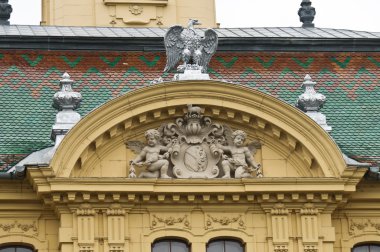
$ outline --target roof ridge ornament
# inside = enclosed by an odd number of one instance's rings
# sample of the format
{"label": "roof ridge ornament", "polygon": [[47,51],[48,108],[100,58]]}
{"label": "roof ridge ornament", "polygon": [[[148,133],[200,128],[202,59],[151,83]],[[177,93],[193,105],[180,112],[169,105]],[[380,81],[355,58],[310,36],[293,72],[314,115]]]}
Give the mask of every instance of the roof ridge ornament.
{"label": "roof ridge ornament", "polygon": [[207,73],[208,65],[217,48],[218,42],[218,34],[212,29],[207,29],[202,38],[194,28],[194,25],[200,25],[199,20],[190,19],[187,28],[177,25],[171,27],[164,36],[164,40],[167,57],[167,61],[164,72],[168,72],[174,69],[181,59],[184,63],[176,68],[177,72],[173,80],[200,80],[211,79]]}
{"label": "roof ridge ornament", "polygon": [[304,87],[305,89],[304,93],[300,95],[296,103],[296,107],[297,107],[303,111],[310,117],[320,125],[325,131],[329,132],[333,129],[331,126],[327,125],[326,116],[322,113],[320,111],[326,101],[326,97],[322,94],[315,91],[314,86],[317,84],[312,79],[308,73],[304,79],[304,81],[301,87]]}
{"label": "roof ridge ornament", "polygon": [[75,111],[79,107],[82,97],[80,93],[73,91],[72,86],[74,82],[70,77],[70,75],[66,72],[62,75],[62,79],[60,81],[60,88],[61,90],[55,93],[53,99],[53,107],[60,111],[56,115],[56,119],[52,129],[51,138],[54,142],[57,147],[63,138],[67,133],[81,118],[80,114]]}
{"label": "roof ridge ornament", "polygon": [[302,28],[314,28],[315,26],[313,23],[314,18],[316,14],[315,8],[311,6],[312,2],[309,0],[302,0],[301,4],[301,8],[299,9],[298,14],[300,18],[300,21],[303,23]]}
{"label": "roof ridge ornament", "polygon": [[61,111],[62,110],[69,109],[74,110],[78,108],[80,104],[81,100],[82,97],[80,93],[73,91],[72,87],[72,83],[74,83],[74,81],[70,79],[70,75],[66,72],[62,75],[62,79],[60,81],[60,91],[56,92],[53,98],[53,107]]}
{"label": "roof ridge ornament", "polygon": [[8,0],[0,0],[0,25],[10,25],[9,18],[10,20],[10,14],[11,14],[13,10],[11,5],[8,2]]}

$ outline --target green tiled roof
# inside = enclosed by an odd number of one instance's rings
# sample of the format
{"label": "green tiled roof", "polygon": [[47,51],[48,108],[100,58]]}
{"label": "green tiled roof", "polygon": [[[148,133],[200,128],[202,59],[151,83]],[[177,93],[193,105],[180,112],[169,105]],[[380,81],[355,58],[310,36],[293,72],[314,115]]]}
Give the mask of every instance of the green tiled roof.
{"label": "green tiled roof", "polygon": [[[1,50],[0,55],[0,166],[4,167],[34,151],[51,145],[50,132],[56,112],[52,107],[52,97],[59,87],[59,80],[66,70],[75,81],[74,90],[82,93],[83,101],[78,112],[83,116],[99,105],[116,96],[134,89],[149,85],[151,80],[161,76],[165,65],[166,57],[163,52],[121,52],[99,51],[69,51]],[[332,136],[344,152],[351,157],[364,161],[380,161],[380,53],[376,53],[278,52],[220,52],[215,55],[211,62],[209,71],[212,78],[239,83],[266,92],[293,105],[302,91],[301,86],[304,76],[308,73],[317,82],[316,89],[328,98],[322,112],[327,115],[328,124],[333,127]],[[165,80],[170,80],[173,74],[163,75]]]}

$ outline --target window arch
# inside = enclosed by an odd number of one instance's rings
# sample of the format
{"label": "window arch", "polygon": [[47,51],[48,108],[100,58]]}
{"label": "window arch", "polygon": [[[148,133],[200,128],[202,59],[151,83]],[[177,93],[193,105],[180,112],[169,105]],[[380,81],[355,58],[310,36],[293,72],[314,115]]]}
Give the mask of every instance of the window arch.
{"label": "window arch", "polygon": [[242,243],[240,241],[228,239],[224,240],[225,239],[217,239],[219,240],[214,240],[210,241],[207,245],[207,252],[244,252],[244,247]]}
{"label": "window arch", "polygon": [[177,239],[164,239],[154,242],[152,245],[152,252],[188,252],[190,251],[188,243],[187,243],[184,241]]}
{"label": "window arch", "polygon": [[24,246],[20,246],[16,245],[17,246],[6,246],[0,247],[0,252],[33,252],[34,250],[32,248]]}
{"label": "window arch", "polygon": [[352,250],[352,252],[380,252],[380,245],[376,244],[362,244],[355,246]]}

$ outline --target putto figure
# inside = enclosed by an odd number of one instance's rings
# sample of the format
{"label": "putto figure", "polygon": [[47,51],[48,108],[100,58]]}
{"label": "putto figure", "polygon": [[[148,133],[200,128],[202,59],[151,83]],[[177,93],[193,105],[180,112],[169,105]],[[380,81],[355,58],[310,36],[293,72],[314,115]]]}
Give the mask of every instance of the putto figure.
{"label": "putto figure", "polygon": [[[139,176],[141,178],[172,178],[167,174],[169,166],[169,161],[167,160],[169,156],[169,148],[164,146],[160,145],[160,133],[155,129],[150,129],[145,132],[145,137],[147,141],[147,145],[141,150],[135,159],[130,162],[131,167],[130,176],[132,178],[131,173],[135,173],[133,166],[145,166],[146,171],[141,172]],[[132,145],[137,142],[129,142],[128,144],[131,149],[141,149],[136,144],[133,148]]]}
{"label": "putto figure", "polygon": [[[146,143],[138,141],[126,141],[127,147],[132,150],[137,154],[130,162],[129,171],[129,178],[178,178],[188,179],[191,178],[206,179],[217,178],[245,178],[254,177],[259,178],[263,176],[260,164],[256,163],[253,157],[257,149],[261,149],[261,145],[258,140],[252,141],[246,145],[245,142],[247,135],[243,130],[237,130],[233,131],[228,125],[223,125],[213,121],[210,117],[204,115],[201,107],[188,104],[187,110],[183,116],[178,118],[173,122],[164,123],[158,129],[150,129],[145,132]],[[136,175],[136,167],[142,167],[138,170]]]}
{"label": "putto figure", "polygon": [[194,25],[201,25],[197,20],[190,19],[188,25],[188,29],[178,25],[170,28],[165,35],[164,39],[167,57],[167,62],[164,71],[167,72],[175,68],[178,62],[182,59],[183,65],[178,66],[177,70],[180,72],[184,72],[184,70],[201,70],[202,73],[207,73],[208,65],[212,56],[216,50],[218,42],[218,37],[215,31],[211,29],[206,30],[203,37],[199,36],[194,29]]}
{"label": "putto figure", "polygon": [[247,146],[243,146],[247,136],[245,132],[241,130],[235,130],[232,134],[233,145],[224,146],[219,144],[218,143],[217,147],[224,152],[223,157],[222,166],[224,173],[223,178],[231,178],[231,170],[234,171],[234,178],[241,178],[252,177],[251,173],[256,170],[256,177],[263,177],[261,165],[255,162],[252,156],[256,150],[253,142]]}

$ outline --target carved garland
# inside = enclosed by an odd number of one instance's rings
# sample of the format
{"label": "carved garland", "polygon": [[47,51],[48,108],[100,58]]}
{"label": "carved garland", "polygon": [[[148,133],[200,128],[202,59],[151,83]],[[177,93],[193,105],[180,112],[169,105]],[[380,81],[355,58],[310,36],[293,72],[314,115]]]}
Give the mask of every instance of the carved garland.
{"label": "carved garland", "polygon": [[38,230],[36,223],[34,220],[32,224],[24,224],[17,222],[19,221],[15,221],[12,223],[0,224],[0,228],[4,230],[2,231],[9,232],[15,232],[20,231],[25,232],[32,231],[37,232]]}
{"label": "carved garland", "polygon": [[182,217],[178,217],[176,218],[172,216],[166,217],[159,217],[155,215],[152,215],[153,219],[151,223],[151,229],[158,228],[158,223],[161,223],[165,225],[166,226],[174,226],[174,225],[179,223],[183,223],[184,227],[188,229],[190,229],[191,228],[190,223],[188,219],[187,215],[185,215]]}
{"label": "carved garland", "polygon": [[238,215],[240,216],[230,218],[225,216],[223,217],[214,217],[209,214],[207,214],[206,227],[205,226],[206,231],[208,229],[214,228],[212,227],[213,223],[217,223],[223,226],[227,226],[234,223],[237,223],[239,229],[244,229],[246,228],[245,223],[242,217],[242,215]]}
{"label": "carved garland", "polygon": [[353,218],[350,222],[349,230],[349,234],[355,236],[353,235],[358,235],[359,233],[374,232],[380,232],[380,220],[378,219],[372,220],[374,219],[367,219],[353,220]]}

